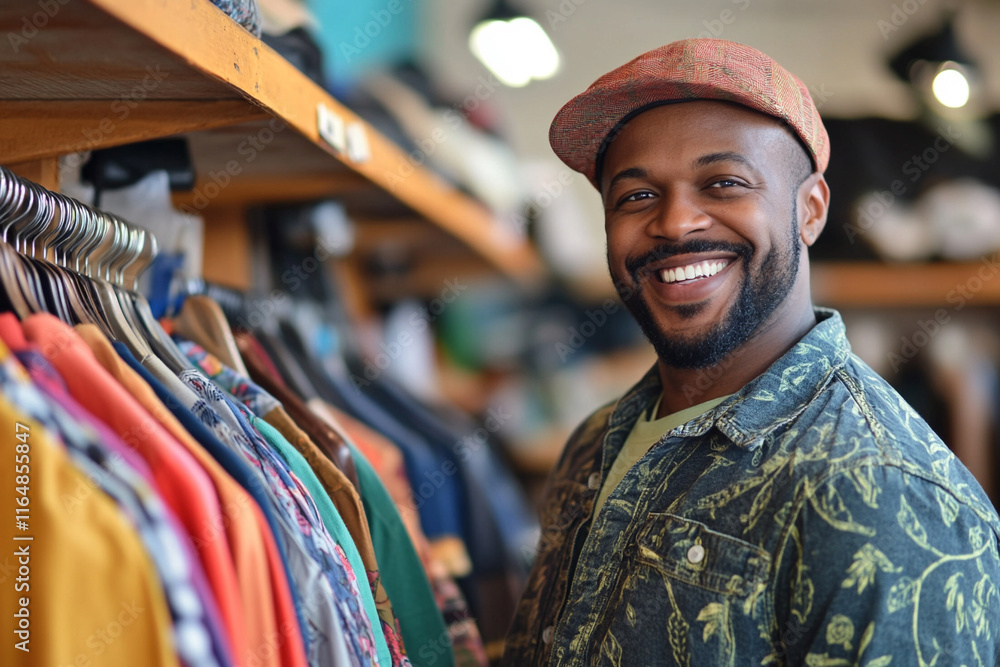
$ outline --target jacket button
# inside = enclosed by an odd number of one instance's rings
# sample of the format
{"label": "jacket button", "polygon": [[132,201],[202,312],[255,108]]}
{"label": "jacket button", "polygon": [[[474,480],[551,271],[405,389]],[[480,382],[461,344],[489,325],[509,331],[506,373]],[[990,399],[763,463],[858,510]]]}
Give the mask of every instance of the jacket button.
{"label": "jacket button", "polygon": [[547,626],[543,631],[542,635],[542,639],[545,644],[551,644],[553,639],[554,631],[554,626]]}
{"label": "jacket button", "polygon": [[690,563],[695,564],[702,562],[706,554],[705,548],[701,544],[697,544],[690,547],[687,553],[687,558]]}
{"label": "jacket button", "polygon": [[587,485],[589,489],[594,490],[599,489],[601,480],[600,473],[594,472],[589,476]]}

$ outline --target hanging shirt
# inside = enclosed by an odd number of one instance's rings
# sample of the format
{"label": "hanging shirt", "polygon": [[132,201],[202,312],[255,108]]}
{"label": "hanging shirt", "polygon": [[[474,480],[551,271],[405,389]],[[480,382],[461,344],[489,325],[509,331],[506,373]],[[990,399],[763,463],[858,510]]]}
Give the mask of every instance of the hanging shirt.
{"label": "hanging shirt", "polygon": [[[9,567],[27,566],[29,573],[26,578],[13,569],[1,593],[7,628],[14,626],[0,646],[0,664],[16,667],[31,665],[72,665],[80,659],[110,667],[145,665],[152,667],[179,667],[173,644],[171,616],[158,576],[143,543],[118,506],[71,463],[64,448],[42,424],[14,408],[10,398],[19,392],[13,383],[25,381],[27,375],[10,356],[7,347],[0,344],[0,422],[8,436],[5,450],[13,463],[30,467],[28,485],[4,484],[0,504],[7,508],[27,507],[25,523],[19,526],[12,517],[1,524],[0,539],[10,547]],[[28,635],[19,637],[15,613],[27,608]],[[29,498],[25,507],[16,501],[21,497]],[[29,604],[20,605],[22,596]]]}
{"label": "hanging shirt", "polygon": [[[379,647],[379,659],[387,664],[410,665],[398,641],[395,628],[384,623],[378,613],[364,564],[345,524],[310,465],[280,433],[269,424],[253,415],[247,415],[251,423],[288,464],[292,471],[303,483],[312,495],[323,521],[331,535],[344,552],[351,572],[354,576],[353,582],[359,586],[365,614],[373,629],[377,628],[384,633],[387,628],[390,632],[384,635]],[[376,642],[380,638],[376,631]]]}
{"label": "hanging shirt", "polygon": [[342,561],[308,494],[276,454],[254,434],[248,424],[241,424],[220,390],[198,370],[186,370],[178,378],[196,394],[198,402],[190,408],[226,444],[246,458],[259,473],[266,492],[274,498],[289,549],[289,559],[310,627],[308,634],[310,663],[364,665],[377,664],[377,652],[370,624],[365,628],[366,619],[360,610],[359,593],[350,596],[358,606],[358,614],[346,616],[339,605],[333,582],[341,583],[348,579],[342,573]]}
{"label": "hanging shirt", "polygon": [[[333,502],[335,530],[329,530],[350,557],[357,555],[359,566],[354,569],[369,585],[370,595],[362,595],[373,627],[384,636],[384,641],[379,643],[380,648],[385,645],[387,653],[379,658],[396,665],[407,664],[406,653],[394,609],[382,583],[360,497],[357,491],[347,478],[285,412],[281,402],[249,379],[244,377],[192,342],[180,340],[178,344],[183,352],[237,401],[279,432],[283,441],[294,446],[296,455],[285,459],[301,458],[320,483],[323,495]],[[324,437],[314,428],[312,432]],[[338,537],[341,526],[344,532]],[[313,493],[318,502],[319,496]]]}
{"label": "hanging shirt", "polygon": [[[93,352],[99,363],[167,430],[196,460],[210,478],[219,497],[225,520],[224,528],[239,583],[238,593],[232,597],[239,600],[241,606],[227,612],[232,622],[233,650],[240,664],[258,664],[262,667],[279,667],[282,654],[273,650],[262,650],[265,638],[279,635],[275,603],[271,592],[270,573],[262,531],[263,519],[257,520],[260,511],[255,502],[222,468],[191,435],[168,409],[147,382],[121,358],[101,331],[94,324],[76,325],[76,330]],[[193,540],[204,539],[200,533],[191,536]],[[214,528],[207,524],[202,529],[211,532]]]}
{"label": "hanging shirt", "polygon": [[[342,429],[346,438],[356,446],[360,454],[375,474],[403,526],[429,582],[438,611],[446,626],[455,664],[461,667],[486,667],[488,661],[482,638],[475,620],[471,617],[467,601],[446,566],[436,558],[422,529],[407,475],[402,454],[391,441],[344,412],[337,410],[320,399],[312,399],[307,403],[311,411],[330,425]],[[358,475],[377,558],[382,562],[388,558],[387,575],[396,578],[388,572],[390,566],[400,559],[399,570],[403,583],[394,586],[404,596],[398,605],[404,637],[410,645],[419,640],[419,647],[436,646],[423,656],[409,655],[413,664],[432,664],[441,659],[449,660],[447,652],[441,651],[441,635],[434,626],[438,620],[424,611],[426,602],[408,598],[412,569],[406,560],[380,554],[395,554],[398,550],[393,546],[402,538],[391,514],[381,514],[377,508],[385,502],[377,502],[378,491],[370,476],[362,471],[362,463],[357,463]],[[386,539],[377,537],[381,531]],[[386,523],[377,528],[376,523]]]}
{"label": "hanging shirt", "polygon": [[[384,585],[400,611],[404,639],[411,648],[410,658],[414,665],[454,665],[457,646],[453,648],[450,636],[419,558],[391,499],[375,473],[359,450],[355,449],[355,460],[376,556],[383,565],[382,573]],[[471,645],[471,652],[484,652],[480,641],[477,647],[474,641]]]}
{"label": "hanging shirt", "polygon": [[[26,339],[34,343],[63,379],[71,396],[90,413],[105,423],[134,451],[143,458],[153,473],[156,490],[182,523],[188,535],[204,535],[205,539],[194,542],[202,566],[217,600],[237,595],[238,587],[231,553],[225,537],[224,523],[218,497],[209,478],[190,454],[99,364],[90,349],[73,329],[50,314],[36,314],[21,323]],[[218,602],[220,609],[231,609],[233,603]],[[204,530],[206,523],[215,529],[210,535]]]}
{"label": "hanging shirt", "polygon": [[63,382],[40,353],[30,348],[25,340],[12,335],[11,327],[3,327],[3,338],[11,346],[33,380],[35,384],[20,383],[9,395],[30,417],[47,425],[50,432],[58,434],[74,464],[117,504],[136,530],[151,558],[165,592],[173,623],[174,643],[181,661],[190,667],[217,667],[233,664],[230,640],[221,620],[217,605],[186,533],[152,489],[153,477],[143,461],[132,453],[116,436],[81,408],[66,392]]}
{"label": "hanging shirt", "polygon": [[[192,411],[180,403],[177,396],[187,396],[196,404],[198,398],[182,383],[172,391],[137,360],[122,342],[112,344],[119,357],[150,386],[160,400],[221,468],[232,477],[252,500],[251,510],[259,528],[269,573],[267,579],[274,604],[277,627],[276,632],[262,635],[250,641],[251,660],[268,660],[270,656],[278,655],[280,667],[303,667],[307,664],[308,626],[302,602],[296,588],[296,580],[293,576],[282,526],[271,498],[263,491],[261,482],[251,466],[238,454],[226,447]],[[181,382],[175,377],[169,376],[176,383]]]}

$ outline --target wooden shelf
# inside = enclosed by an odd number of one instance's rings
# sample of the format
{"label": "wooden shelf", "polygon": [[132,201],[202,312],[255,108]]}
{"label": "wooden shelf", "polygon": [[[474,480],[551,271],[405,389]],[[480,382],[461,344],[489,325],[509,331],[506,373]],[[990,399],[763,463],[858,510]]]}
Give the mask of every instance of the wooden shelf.
{"label": "wooden shelf", "polygon": [[888,308],[907,307],[936,308],[955,308],[961,303],[971,307],[1000,305],[1000,265],[996,271],[987,260],[964,263],[948,263],[885,264],[870,262],[813,262],[811,271],[813,300],[816,305],[840,308],[853,307]]}
{"label": "wooden shelf", "polygon": [[[509,276],[529,283],[541,277],[542,263],[530,244],[495,222],[489,211],[428,171],[411,165],[404,151],[371,128],[258,39],[205,0],[76,0],[52,3],[52,16],[45,15],[37,0],[7,0],[0,4],[0,32],[5,35],[0,51],[0,162],[8,164],[180,134],[188,137],[199,180],[189,201],[196,209],[222,204],[303,200],[350,193],[349,206],[409,210],[444,229]],[[320,138],[317,111],[321,103],[347,123],[363,122],[371,159],[356,163]]]}

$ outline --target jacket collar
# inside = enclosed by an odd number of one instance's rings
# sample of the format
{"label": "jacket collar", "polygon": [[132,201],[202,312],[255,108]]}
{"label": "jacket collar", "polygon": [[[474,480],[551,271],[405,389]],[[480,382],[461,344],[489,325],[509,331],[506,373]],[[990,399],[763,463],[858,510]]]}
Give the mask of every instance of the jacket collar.
{"label": "jacket collar", "polygon": [[[724,402],[700,416],[672,430],[669,435],[685,437],[701,436],[714,426],[737,446],[752,450],[759,447],[771,432],[798,416],[829,382],[835,371],[844,366],[851,355],[843,322],[838,312],[830,309],[815,308],[817,323],[803,338],[765,371]],[[610,421],[609,427],[630,425],[656,400],[662,390],[658,369],[656,365],[621,399]]]}

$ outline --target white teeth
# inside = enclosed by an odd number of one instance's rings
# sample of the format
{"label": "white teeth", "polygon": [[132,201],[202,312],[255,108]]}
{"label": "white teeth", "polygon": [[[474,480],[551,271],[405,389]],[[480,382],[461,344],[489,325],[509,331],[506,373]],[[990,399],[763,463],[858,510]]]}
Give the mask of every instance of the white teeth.
{"label": "white teeth", "polygon": [[718,261],[705,261],[683,267],[678,267],[661,270],[661,280],[665,283],[672,283],[697,278],[713,276],[728,265],[728,261],[722,260]]}

